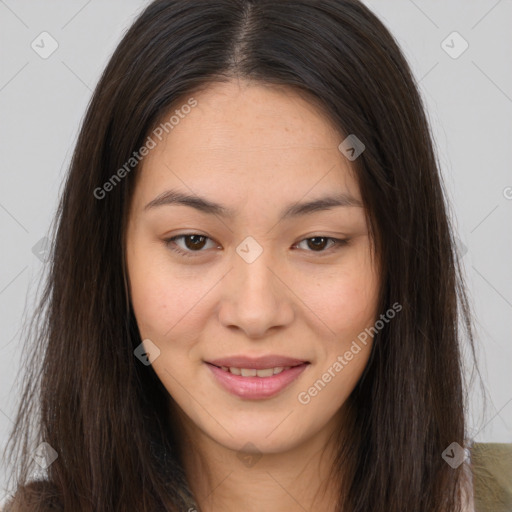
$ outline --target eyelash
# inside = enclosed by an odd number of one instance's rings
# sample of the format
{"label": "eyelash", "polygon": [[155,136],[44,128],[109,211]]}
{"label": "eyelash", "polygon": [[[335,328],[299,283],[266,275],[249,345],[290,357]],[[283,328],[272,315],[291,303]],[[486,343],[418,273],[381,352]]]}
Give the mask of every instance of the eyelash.
{"label": "eyelash", "polygon": [[[197,257],[196,253],[206,252],[202,249],[196,251],[184,250],[175,245],[175,240],[192,236],[202,237],[208,240],[212,240],[210,238],[198,233],[186,233],[164,240],[169,249],[185,257]],[[316,238],[322,238],[333,242],[330,248],[319,251],[314,251],[310,250],[305,252],[317,253],[321,255],[326,253],[328,254],[332,252],[332,250],[338,250],[349,244],[349,239],[341,239],[318,235],[316,236],[310,237],[300,240],[296,245],[302,242]]]}

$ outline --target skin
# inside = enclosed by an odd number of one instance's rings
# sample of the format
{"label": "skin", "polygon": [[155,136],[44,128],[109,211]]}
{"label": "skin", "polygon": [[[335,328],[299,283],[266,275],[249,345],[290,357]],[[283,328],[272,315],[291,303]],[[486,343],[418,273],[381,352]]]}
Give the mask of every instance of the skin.
{"label": "skin", "polygon": [[[151,365],[169,394],[181,431],[188,439],[182,458],[191,487],[202,511],[333,510],[336,490],[329,478],[334,450],[329,437],[343,427],[345,403],[367,364],[372,340],[306,405],[299,402],[298,394],[308,390],[366,328],[375,325],[380,272],[370,253],[371,242],[363,206],[341,206],[279,221],[279,214],[286,205],[319,198],[334,192],[346,192],[361,202],[359,187],[346,157],[337,149],[343,137],[314,106],[289,89],[238,81],[212,84],[194,97],[198,103],[143,160],[130,206],[126,237],[126,256],[131,298],[142,340],[149,339],[161,352]],[[242,399],[221,388],[204,361],[239,354],[254,356],[280,354],[311,362],[295,382],[275,396],[261,400]],[[237,211],[232,220],[181,205],[164,205],[144,210],[145,205],[170,188],[205,197]],[[264,249],[260,256],[249,265],[235,249],[249,235]],[[167,244],[170,237],[189,233],[209,237],[199,252],[186,237]],[[318,248],[307,239],[319,237],[350,238],[349,244],[335,248],[329,240]],[[242,449],[249,441],[258,457],[249,462],[242,460]],[[172,250],[176,245],[193,256],[181,256]]]}

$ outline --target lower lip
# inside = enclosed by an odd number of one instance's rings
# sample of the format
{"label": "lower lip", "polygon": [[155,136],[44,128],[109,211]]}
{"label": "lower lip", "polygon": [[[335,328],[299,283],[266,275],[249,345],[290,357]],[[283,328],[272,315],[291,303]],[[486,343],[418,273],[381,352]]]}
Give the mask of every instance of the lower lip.
{"label": "lower lip", "polygon": [[270,377],[244,377],[235,375],[211,364],[207,363],[207,365],[221,385],[229,392],[241,398],[248,399],[263,399],[275,396],[295,380],[306,368],[309,364],[305,363],[290,368]]}

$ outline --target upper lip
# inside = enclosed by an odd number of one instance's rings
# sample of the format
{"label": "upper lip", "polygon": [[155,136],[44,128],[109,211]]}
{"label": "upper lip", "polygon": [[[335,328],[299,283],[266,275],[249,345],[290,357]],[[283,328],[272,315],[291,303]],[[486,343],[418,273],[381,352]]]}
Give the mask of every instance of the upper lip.
{"label": "upper lip", "polygon": [[206,362],[216,366],[232,367],[246,369],[265,369],[278,367],[297,366],[308,362],[309,361],[278,355],[271,355],[253,358],[239,355],[241,356],[233,356],[207,361]]}

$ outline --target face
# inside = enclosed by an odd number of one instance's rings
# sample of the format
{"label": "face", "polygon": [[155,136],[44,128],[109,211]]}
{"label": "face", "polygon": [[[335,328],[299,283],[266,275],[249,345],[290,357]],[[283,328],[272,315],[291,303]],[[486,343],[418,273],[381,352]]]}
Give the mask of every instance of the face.
{"label": "face", "polygon": [[153,140],[158,143],[143,160],[130,207],[126,238],[126,257],[131,298],[140,333],[156,373],[169,393],[171,402],[190,426],[228,449],[238,450],[250,442],[262,453],[275,453],[294,448],[323,432],[338,421],[342,407],[363,372],[370,353],[372,338],[361,334],[375,323],[379,278],[376,262],[371,259],[369,232],[358,186],[348,161],[338,148],[343,138],[314,106],[292,91],[242,82],[214,84],[194,97],[193,108],[178,107],[180,120]]}

